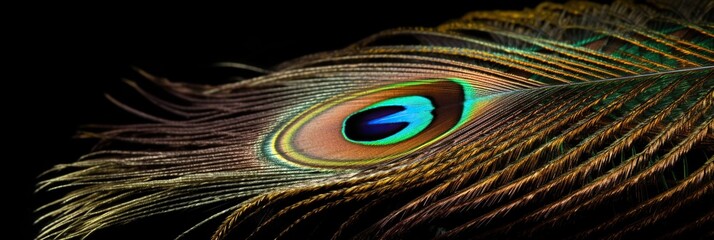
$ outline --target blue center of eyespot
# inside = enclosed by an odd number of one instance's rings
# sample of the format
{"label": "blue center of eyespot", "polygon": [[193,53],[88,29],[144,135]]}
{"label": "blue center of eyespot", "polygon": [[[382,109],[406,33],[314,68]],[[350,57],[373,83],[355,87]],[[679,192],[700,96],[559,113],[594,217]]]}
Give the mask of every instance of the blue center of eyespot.
{"label": "blue center of eyespot", "polygon": [[342,133],[345,139],[351,142],[366,145],[385,145],[397,143],[410,138],[418,134],[428,127],[434,117],[432,113],[434,107],[431,101],[427,98],[420,96],[407,96],[388,99],[369,106],[347,117],[343,122]]}
{"label": "blue center of eyespot", "polygon": [[395,134],[407,127],[409,124],[405,122],[375,124],[374,121],[393,115],[405,110],[406,108],[402,106],[384,106],[361,111],[356,113],[347,118],[345,121],[344,135],[354,141],[375,141],[386,138]]}

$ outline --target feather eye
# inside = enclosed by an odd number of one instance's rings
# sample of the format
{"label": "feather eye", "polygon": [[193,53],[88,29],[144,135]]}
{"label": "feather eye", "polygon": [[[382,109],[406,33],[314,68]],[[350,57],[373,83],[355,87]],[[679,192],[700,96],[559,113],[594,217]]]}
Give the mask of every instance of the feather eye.
{"label": "feather eye", "polygon": [[467,81],[460,79],[429,80],[409,81],[375,88],[347,95],[338,96],[303,112],[291,120],[270,139],[268,150],[284,161],[299,165],[317,167],[354,168],[367,166],[391,160],[419,149],[442,138],[456,130],[468,120],[486,98],[479,98],[474,89]]}

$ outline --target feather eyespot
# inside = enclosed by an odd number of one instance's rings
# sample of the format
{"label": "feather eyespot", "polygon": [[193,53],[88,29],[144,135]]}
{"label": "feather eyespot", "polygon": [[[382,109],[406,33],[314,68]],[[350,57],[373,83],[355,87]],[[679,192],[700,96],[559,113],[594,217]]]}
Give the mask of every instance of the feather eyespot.
{"label": "feather eyespot", "polygon": [[479,100],[472,85],[461,79],[434,79],[398,83],[347,95],[338,96],[305,111],[290,120],[269,139],[268,151],[282,161],[303,166],[323,168],[359,168],[391,160],[414,151],[441,139],[460,127],[470,118],[477,107]]}

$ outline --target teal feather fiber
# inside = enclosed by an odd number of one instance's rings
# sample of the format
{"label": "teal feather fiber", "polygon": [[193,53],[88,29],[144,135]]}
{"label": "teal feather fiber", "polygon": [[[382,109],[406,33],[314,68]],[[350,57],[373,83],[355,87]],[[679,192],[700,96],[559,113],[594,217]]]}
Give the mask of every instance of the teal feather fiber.
{"label": "teal feather fiber", "polygon": [[144,220],[178,216],[192,222],[183,234],[202,228],[214,229],[212,239],[333,239],[354,238],[403,239],[426,238],[453,239],[551,239],[714,238],[714,60],[714,1],[654,1],[638,3],[622,0],[607,5],[581,1],[562,4],[544,3],[532,10],[475,12],[433,28],[405,28],[382,31],[341,50],[308,55],[266,70],[230,62],[221,65],[253,71],[261,75],[233,83],[213,86],[178,83],[140,71],[146,78],[170,94],[173,100],[162,99],[133,81],[127,82],[148,100],[178,118],[166,118],[138,111],[111,98],[117,105],[147,119],[147,123],[89,128],[83,136],[101,139],[103,144],[76,162],[58,165],[43,175],[37,191],[57,192],[60,197],[38,209],[39,239],[93,238],[94,234]]}

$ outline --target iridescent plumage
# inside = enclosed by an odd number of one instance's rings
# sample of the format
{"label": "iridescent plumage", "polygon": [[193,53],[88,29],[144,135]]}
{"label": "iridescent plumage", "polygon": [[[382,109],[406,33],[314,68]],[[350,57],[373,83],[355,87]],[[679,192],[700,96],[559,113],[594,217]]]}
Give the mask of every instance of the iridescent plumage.
{"label": "iridescent plumage", "polygon": [[714,31],[711,1],[654,1],[648,5],[617,1],[607,6],[583,1],[564,4],[543,3],[533,10],[475,12],[435,28],[409,28],[384,31],[342,50],[303,57],[281,65],[263,76],[220,86],[200,86],[176,83],[144,74],[176,97],[179,103],[159,99],[132,83],[152,103],[184,119],[164,119],[145,114],[153,123],[114,127],[91,134],[113,144],[89,154],[76,163],[56,166],[52,176],[38,184],[41,190],[66,191],[66,195],[42,208],[40,239],[83,237],[101,229],[159,215],[193,209],[206,209],[196,225],[222,218],[213,239],[311,238],[604,238],[714,236],[714,92]]}

